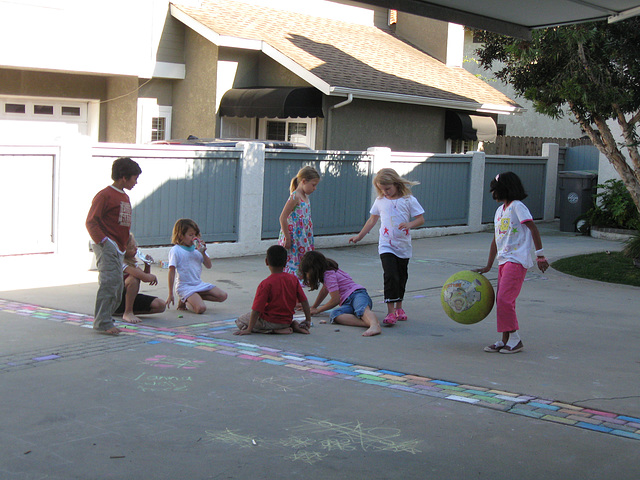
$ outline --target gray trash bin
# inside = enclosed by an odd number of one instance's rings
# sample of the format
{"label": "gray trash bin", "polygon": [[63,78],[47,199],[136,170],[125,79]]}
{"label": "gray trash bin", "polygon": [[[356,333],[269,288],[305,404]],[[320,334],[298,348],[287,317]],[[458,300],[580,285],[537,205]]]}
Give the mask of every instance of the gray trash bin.
{"label": "gray trash bin", "polygon": [[559,190],[560,200],[560,231],[569,232],[577,231],[575,223],[577,218],[588,211],[593,204],[593,197],[595,186],[597,182],[597,174],[583,171],[566,171],[558,173]]}

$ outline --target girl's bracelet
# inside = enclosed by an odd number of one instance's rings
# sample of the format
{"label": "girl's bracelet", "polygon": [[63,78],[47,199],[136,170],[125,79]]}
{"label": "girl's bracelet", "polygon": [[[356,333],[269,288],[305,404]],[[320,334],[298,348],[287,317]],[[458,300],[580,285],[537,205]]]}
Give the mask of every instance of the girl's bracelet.
{"label": "girl's bracelet", "polygon": [[544,256],[539,256],[538,258],[537,256],[537,261],[539,262],[543,261],[547,261],[546,257]]}
{"label": "girl's bracelet", "polygon": [[535,251],[536,256],[540,257],[544,257],[544,249],[542,248],[540,249]]}

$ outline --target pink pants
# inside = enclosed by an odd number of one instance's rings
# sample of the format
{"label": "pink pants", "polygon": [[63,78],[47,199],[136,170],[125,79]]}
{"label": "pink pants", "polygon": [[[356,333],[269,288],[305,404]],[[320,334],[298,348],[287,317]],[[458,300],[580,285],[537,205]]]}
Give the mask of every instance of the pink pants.
{"label": "pink pants", "polygon": [[517,298],[520,292],[526,275],[527,269],[520,264],[511,262],[507,262],[499,266],[497,293],[496,299],[497,321],[497,331],[501,333],[514,331],[519,329],[515,308]]}

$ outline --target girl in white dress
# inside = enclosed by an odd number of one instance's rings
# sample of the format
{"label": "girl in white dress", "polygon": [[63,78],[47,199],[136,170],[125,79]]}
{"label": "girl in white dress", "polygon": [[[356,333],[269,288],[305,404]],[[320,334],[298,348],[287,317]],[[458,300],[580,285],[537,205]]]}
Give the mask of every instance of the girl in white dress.
{"label": "girl in white dress", "polygon": [[202,281],[200,277],[202,270],[202,265],[209,269],[212,265],[211,259],[206,252],[207,245],[199,238],[200,232],[198,225],[192,219],[179,219],[173,227],[172,240],[173,246],[169,253],[169,271],[168,275],[169,293],[166,303],[167,307],[174,303],[174,281],[176,285],[176,291],[179,298],[178,309],[188,309],[198,314],[205,313],[206,307],[204,301],[223,302],[227,299],[227,294],[216,286]]}

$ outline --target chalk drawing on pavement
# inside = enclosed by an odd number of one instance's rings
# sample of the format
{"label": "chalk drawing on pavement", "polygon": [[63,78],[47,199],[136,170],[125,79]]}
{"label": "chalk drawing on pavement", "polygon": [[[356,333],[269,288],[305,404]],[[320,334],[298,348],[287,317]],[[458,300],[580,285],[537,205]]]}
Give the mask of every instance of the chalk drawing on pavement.
{"label": "chalk drawing on pavement", "polygon": [[265,447],[281,450],[284,459],[311,464],[319,462],[333,453],[362,451],[367,453],[372,451],[416,454],[421,452],[419,448],[420,440],[403,440],[400,429],[381,427],[365,427],[360,421],[341,423],[334,423],[327,420],[309,418],[304,420],[302,424],[285,430],[295,432],[282,439],[259,439],[254,435],[245,434],[238,430],[225,429],[220,431],[205,431],[209,443],[218,442],[242,448],[256,448]]}
{"label": "chalk drawing on pavement", "polygon": [[155,356],[145,359],[143,363],[150,366],[158,368],[169,369],[174,368],[178,369],[191,370],[196,369],[206,362],[202,361],[196,360],[190,360],[182,358],[171,357],[164,355],[155,355]]}
{"label": "chalk drawing on pavement", "polygon": [[148,374],[144,372],[135,378],[136,388],[144,392],[174,391],[175,392],[186,392],[193,380],[191,376],[175,376]]}

